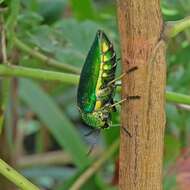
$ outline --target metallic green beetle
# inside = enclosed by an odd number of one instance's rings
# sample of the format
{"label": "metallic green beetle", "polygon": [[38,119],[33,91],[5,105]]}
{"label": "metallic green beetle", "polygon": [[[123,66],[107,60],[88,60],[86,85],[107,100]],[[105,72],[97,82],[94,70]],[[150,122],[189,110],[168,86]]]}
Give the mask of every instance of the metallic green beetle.
{"label": "metallic green beetle", "polygon": [[104,32],[100,30],[98,30],[93,43],[87,57],[81,72],[80,79],[77,96],[77,102],[83,121],[88,125],[95,128],[108,128],[111,124],[111,112],[116,111],[115,105],[113,99],[115,92],[116,85],[115,84],[115,73],[117,64],[116,61],[116,55],[112,44]]}

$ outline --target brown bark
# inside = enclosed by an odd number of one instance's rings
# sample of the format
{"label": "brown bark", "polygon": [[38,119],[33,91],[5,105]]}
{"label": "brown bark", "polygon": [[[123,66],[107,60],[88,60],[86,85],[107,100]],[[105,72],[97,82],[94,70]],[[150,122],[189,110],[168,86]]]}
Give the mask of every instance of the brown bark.
{"label": "brown bark", "polygon": [[132,138],[128,137],[125,132],[121,129],[120,159],[119,180],[119,185],[121,190],[162,190],[162,170],[163,148],[164,137],[165,117],[164,105],[165,103],[165,75],[166,71],[165,60],[165,46],[163,41],[161,40],[163,27],[163,23],[160,10],[160,4],[159,0],[118,0],[118,20],[121,39],[122,59],[122,66],[123,72],[127,72],[128,69],[137,66],[138,70],[128,74],[122,80],[122,98],[135,95],[139,95],[140,99],[126,101],[122,106],[122,126],[126,128],[130,131]]}

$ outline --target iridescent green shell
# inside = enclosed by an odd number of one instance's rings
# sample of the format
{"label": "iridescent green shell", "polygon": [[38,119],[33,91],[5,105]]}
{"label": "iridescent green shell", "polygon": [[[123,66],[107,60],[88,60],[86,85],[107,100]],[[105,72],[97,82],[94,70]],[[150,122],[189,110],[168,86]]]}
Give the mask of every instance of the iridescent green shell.
{"label": "iridescent green shell", "polygon": [[114,80],[115,76],[116,64],[116,56],[112,44],[107,37],[103,31],[98,31],[88,54],[81,73],[80,78],[77,97],[77,103],[81,113],[83,119],[85,123],[93,127],[108,127],[111,119],[110,112],[114,110],[109,106],[113,104],[113,98],[115,87],[114,83],[110,84],[110,82]]}

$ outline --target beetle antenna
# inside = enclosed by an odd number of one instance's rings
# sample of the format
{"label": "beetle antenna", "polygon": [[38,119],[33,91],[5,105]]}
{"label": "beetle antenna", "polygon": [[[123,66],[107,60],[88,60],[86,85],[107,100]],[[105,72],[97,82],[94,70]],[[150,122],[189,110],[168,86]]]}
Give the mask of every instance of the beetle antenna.
{"label": "beetle antenna", "polygon": [[90,155],[92,152],[96,144],[97,143],[93,143],[90,147],[86,155],[89,156],[90,156]]}
{"label": "beetle antenna", "polygon": [[[96,140],[90,147],[86,155],[89,156],[92,152],[97,142]],[[95,129],[91,131],[92,133],[91,134],[97,131],[97,133],[98,131],[97,136],[100,134],[100,130],[102,129],[97,128],[99,129]]]}
{"label": "beetle antenna", "polygon": [[91,135],[97,131],[101,131],[100,130],[99,128],[95,128],[91,130],[83,136],[87,137]]}

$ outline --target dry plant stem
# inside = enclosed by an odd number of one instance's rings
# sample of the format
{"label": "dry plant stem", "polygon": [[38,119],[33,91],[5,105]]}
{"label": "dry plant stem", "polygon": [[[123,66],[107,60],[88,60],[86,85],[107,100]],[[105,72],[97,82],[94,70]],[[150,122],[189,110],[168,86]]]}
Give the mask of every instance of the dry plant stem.
{"label": "dry plant stem", "polygon": [[159,0],[140,0],[118,0],[118,16],[122,50],[122,63],[123,73],[136,65],[139,69],[122,79],[122,99],[129,96],[138,95],[142,98],[135,100],[130,100],[122,104],[122,125],[130,131],[132,138],[127,138],[123,129],[121,132],[119,182],[120,190],[162,190],[162,172],[163,150],[163,145],[165,121],[165,80],[166,76],[165,53],[165,46],[161,39],[163,26],[160,10],[160,4]]}
{"label": "dry plant stem", "polygon": [[8,179],[18,187],[23,190],[40,190],[39,188],[34,185],[29,181],[17,172],[11,167],[7,164],[1,159],[0,160],[0,173]]}
{"label": "dry plant stem", "polygon": [[116,140],[103,155],[88,168],[74,183],[70,188],[70,190],[78,190],[82,189],[82,187],[85,183],[96,171],[100,169],[100,168],[110,157],[118,148],[119,144],[119,140]]}

